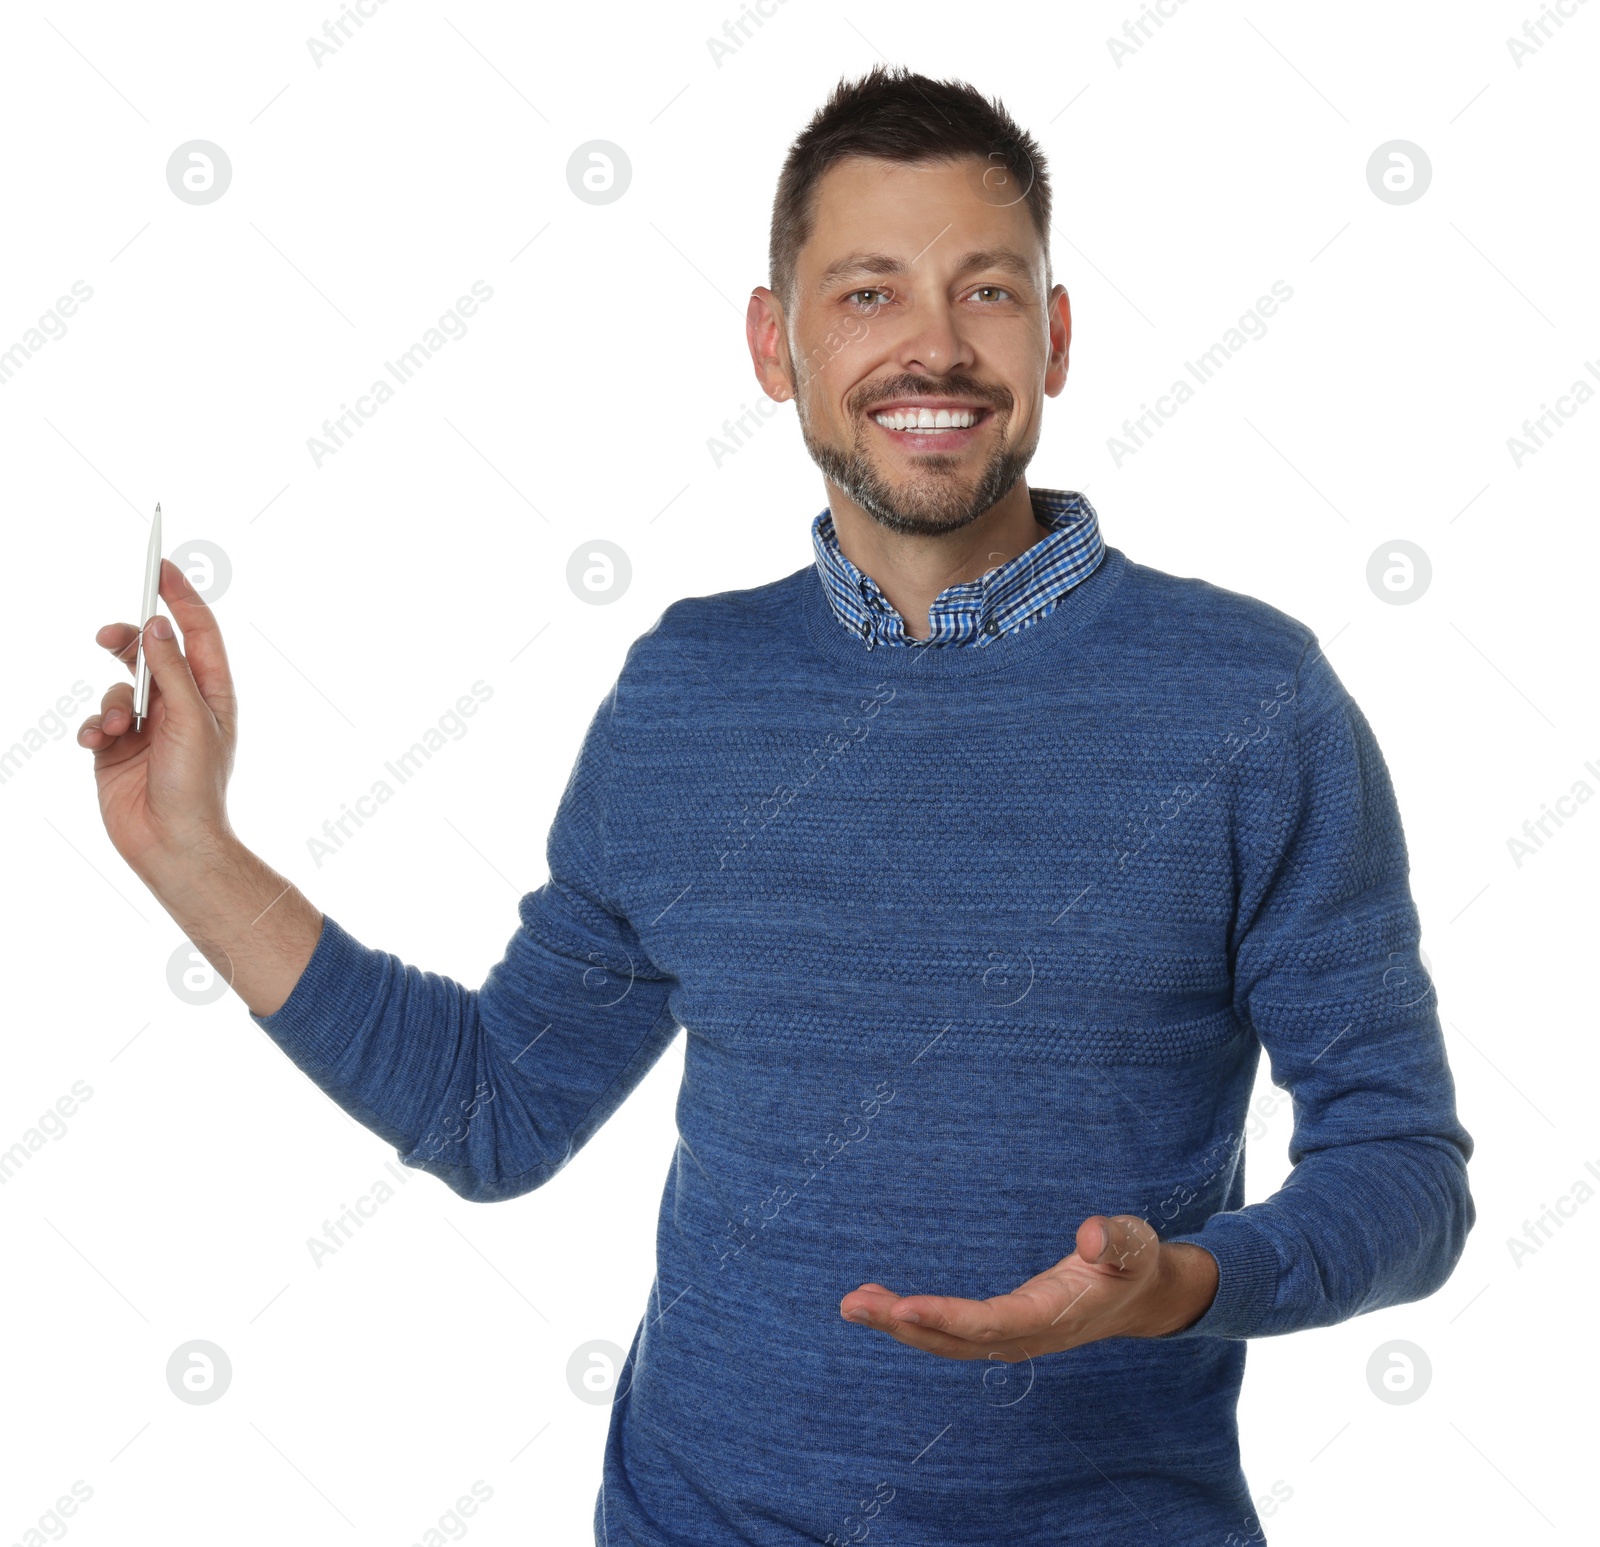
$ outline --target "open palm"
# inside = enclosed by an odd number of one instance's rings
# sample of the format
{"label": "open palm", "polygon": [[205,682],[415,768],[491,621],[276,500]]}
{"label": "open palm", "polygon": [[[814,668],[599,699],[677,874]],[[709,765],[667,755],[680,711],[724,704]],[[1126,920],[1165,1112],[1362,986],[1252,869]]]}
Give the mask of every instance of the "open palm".
{"label": "open palm", "polygon": [[1189,1326],[1212,1300],[1217,1284],[1216,1261],[1202,1248],[1186,1243],[1162,1243],[1152,1226],[1136,1216],[1093,1216],[1078,1227],[1074,1253],[1009,1292],[982,1300],[932,1295],[901,1296],[878,1283],[864,1284],[841,1300],[841,1314],[925,1351],[954,1359],[993,1359],[1015,1362],[1113,1336],[1157,1336]]}

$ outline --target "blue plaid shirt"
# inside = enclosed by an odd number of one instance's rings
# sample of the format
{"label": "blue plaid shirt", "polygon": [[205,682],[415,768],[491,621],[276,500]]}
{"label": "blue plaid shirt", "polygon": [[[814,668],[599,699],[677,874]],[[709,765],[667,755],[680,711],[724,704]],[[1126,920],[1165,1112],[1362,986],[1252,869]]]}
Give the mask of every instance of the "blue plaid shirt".
{"label": "blue plaid shirt", "polygon": [[1106,553],[1095,512],[1083,494],[1031,487],[1030,495],[1036,520],[1050,532],[1018,556],[974,580],[949,586],[931,603],[929,639],[919,641],[905,631],[903,620],[873,579],[859,570],[840,549],[830,510],[826,508],[814,519],[812,531],[817,570],[833,610],[847,629],[863,638],[867,645],[984,645],[997,636],[1021,630],[1050,614],[1063,595],[1094,571]]}

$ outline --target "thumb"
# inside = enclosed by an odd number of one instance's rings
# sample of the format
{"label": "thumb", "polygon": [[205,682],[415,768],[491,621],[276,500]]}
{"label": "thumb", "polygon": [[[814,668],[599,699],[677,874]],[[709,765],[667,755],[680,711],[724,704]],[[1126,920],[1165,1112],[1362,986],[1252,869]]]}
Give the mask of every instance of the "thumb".
{"label": "thumb", "polygon": [[1156,1255],[1154,1248],[1158,1240],[1157,1234],[1147,1222],[1136,1216],[1097,1216],[1085,1220],[1079,1227],[1075,1243],[1078,1254],[1084,1261],[1130,1272],[1153,1268]]}
{"label": "thumb", "polygon": [[143,634],[145,660],[155,685],[161,692],[168,715],[176,716],[180,724],[192,723],[199,712],[207,707],[179,644],[171,620],[158,612],[146,625]]}

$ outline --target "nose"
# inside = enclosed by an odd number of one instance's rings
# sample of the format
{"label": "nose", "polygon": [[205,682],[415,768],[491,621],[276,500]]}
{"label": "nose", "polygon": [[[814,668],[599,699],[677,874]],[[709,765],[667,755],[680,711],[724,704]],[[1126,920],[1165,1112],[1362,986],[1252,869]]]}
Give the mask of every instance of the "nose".
{"label": "nose", "polygon": [[959,316],[942,296],[935,300],[919,300],[914,304],[909,324],[895,351],[897,362],[908,374],[924,373],[938,376],[969,367],[974,363],[974,352],[963,336]]}

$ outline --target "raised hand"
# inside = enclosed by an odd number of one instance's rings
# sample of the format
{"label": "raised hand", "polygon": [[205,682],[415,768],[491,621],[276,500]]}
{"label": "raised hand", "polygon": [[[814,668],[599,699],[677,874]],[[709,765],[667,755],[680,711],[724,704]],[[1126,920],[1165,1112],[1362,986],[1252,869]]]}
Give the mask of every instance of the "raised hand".
{"label": "raised hand", "polygon": [[[229,665],[214,615],[177,566],[163,559],[158,587],[184,637],[185,655],[167,619],[157,616],[143,630],[152,683],[148,712],[138,733],[132,730],[132,683],[118,683],[105,693],[100,712],[87,718],[77,733],[78,743],[92,751],[101,814],[113,846],[253,1013],[270,1016],[285,1003],[315,950],[324,923],[322,914],[286,879],[245,847],[230,827],[225,795],[236,747],[237,707]],[[131,623],[113,623],[100,628],[95,639],[134,673],[140,629]]]}
{"label": "raised hand", "polygon": [[[148,712],[139,731],[132,730],[133,689],[130,681],[112,686],[104,695],[100,712],[87,718],[76,735],[79,744],[92,750],[101,814],[114,847],[136,872],[161,858],[229,834],[225,797],[236,745],[237,708],[226,654],[214,614],[175,564],[163,558],[158,586],[183,634],[186,656],[165,617],[157,616],[145,629],[145,653],[152,677]],[[140,629],[129,622],[103,626],[94,637],[133,673]]]}
{"label": "raised hand", "polygon": [[1192,1243],[1163,1243],[1151,1225],[1136,1216],[1093,1216],[1079,1225],[1074,1253],[1009,1293],[983,1300],[927,1295],[900,1296],[879,1283],[866,1283],[842,1298],[841,1316],[887,1333],[903,1343],[949,1359],[997,1359],[1010,1363],[1116,1336],[1155,1337],[1191,1326],[1213,1302],[1219,1280],[1216,1259]]}

